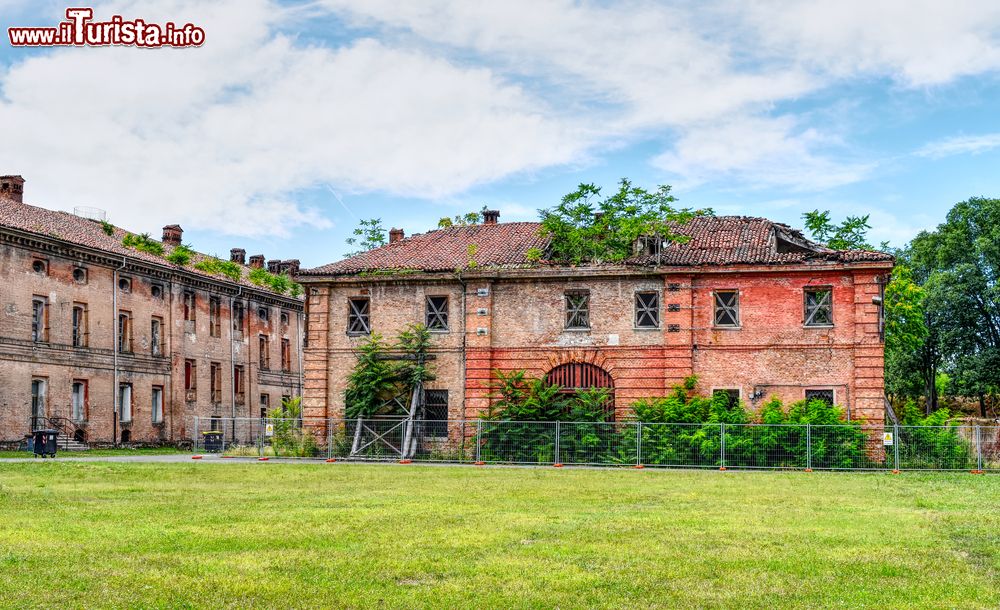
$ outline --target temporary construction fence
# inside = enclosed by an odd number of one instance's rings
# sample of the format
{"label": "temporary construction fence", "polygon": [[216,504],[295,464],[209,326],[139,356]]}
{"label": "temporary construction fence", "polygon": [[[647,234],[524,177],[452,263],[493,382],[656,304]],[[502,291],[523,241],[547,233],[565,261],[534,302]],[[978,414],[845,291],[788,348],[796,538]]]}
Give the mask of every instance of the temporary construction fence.
{"label": "temporary construction fence", "polygon": [[333,419],[303,419],[203,418],[195,420],[195,452],[215,452],[234,457],[268,457],[384,461],[427,461],[490,464],[573,465],[737,469],[866,470],[965,470],[977,472],[1000,471],[1000,426],[863,426],[857,425],[601,422],[532,422],[481,420]]}

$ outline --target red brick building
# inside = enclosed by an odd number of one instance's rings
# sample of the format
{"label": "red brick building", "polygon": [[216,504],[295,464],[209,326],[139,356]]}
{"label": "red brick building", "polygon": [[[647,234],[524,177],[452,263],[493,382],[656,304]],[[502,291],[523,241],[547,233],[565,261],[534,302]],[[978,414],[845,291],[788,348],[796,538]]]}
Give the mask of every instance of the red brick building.
{"label": "red brick building", "polygon": [[524,369],[568,387],[609,386],[614,391],[616,418],[628,417],[630,403],[640,397],[661,396],[687,376],[698,375],[702,392],[728,391],[754,409],[772,395],[789,402],[817,395],[846,407],[851,417],[881,423],[884,417],[881,289],[894,263],[891,256],[878,252],[834,251],[805,239],[798,230],[759,217],[700,217],[677,229],[692,238],[682,245],[637,244],[635,256],[623,264],[571,267],[529,261],[527,251],[547,247],[536,223],[498,223],[499,212],[491,212],[483,225],[446,228],[406,238],[395,228],[386,247],[303,272],[298,277],[307,293],[304,410],[308,416],[342,417],[345,380],[355,362],[351,351],[373,331],[392,338],[409,323],[426,322],[434,335],[437,379],[427,387],[435,394],[427,417],[474,418],[489,405],[487,384],[493,370]]}
{"label": "red brick building", "polygon": [[[17,444],[34,425],[53,427],[90,443],[132,442],[141,443],[175,442],[192,438],[194,416],[207,419],[222,417],[257,417],[265,410],[280,403],[281,397],[300,395],[300,372],[302,299],[276,293],[249,280],[250,269],[265,266],[263,255],[252,256],[248,267],[243,250],[233,249],[231,258],[241,273],[238,281],[194,267],[206,256],[195,253],[187,265],[172,264],[163,258],[181,244],[183,230],[175,224],[163,228],[163,257],[124,246],[125,230],[97,220],[23,204],[23,178],[3,175],[0,179],[0,418],[0,444]],[[269,261],[269,271],[295,273],[298,261]]]}

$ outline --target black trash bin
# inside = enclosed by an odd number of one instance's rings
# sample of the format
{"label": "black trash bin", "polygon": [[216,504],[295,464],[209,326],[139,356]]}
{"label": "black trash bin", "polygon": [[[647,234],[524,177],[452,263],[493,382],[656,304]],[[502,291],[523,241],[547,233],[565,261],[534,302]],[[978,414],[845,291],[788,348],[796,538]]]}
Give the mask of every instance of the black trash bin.
{"label": "black trash bin", "polygon": [[33,451],[34,455],[44,457],[49,456],[56,457],[58,431],[49,429],[41,429],[33,431],[32,436]]}
{"label": "black trash bin", "polygon": [[223,451],[223,431],[203,431],[204,449],[207,452],[211,452],[215,453]]}

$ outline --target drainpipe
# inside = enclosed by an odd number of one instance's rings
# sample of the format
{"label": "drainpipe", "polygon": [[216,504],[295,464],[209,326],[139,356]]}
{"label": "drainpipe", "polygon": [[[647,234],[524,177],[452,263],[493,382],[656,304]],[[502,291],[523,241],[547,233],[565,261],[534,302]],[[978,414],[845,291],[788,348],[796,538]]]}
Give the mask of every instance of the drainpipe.
{"label": "drainpipe", "polygon": [[[301,400],[303,393],[303,335],[304,311],[302,312],[297,312],[298,323],[296,335],[297,335],[298,371],[298,394]],[[302,411],[300,407],[300,415]]]}
{"label": "drainpipe", "polygon": [[[236,297],[230,297],[230,356],[231,398],[232,424],[232,435],[231,442],[236,443],[236,424],[235,420],[237,413],[235,399],[235,357],[233,344],[235,339],[233,325],[233,315],[235,299],[241,296],[242,292],[242,286],[239,286],[239,291]],[[244,369],[244,378],[247,372]],[[246,397],[246,391],[243,396]]]}
{"label": "drainpipe", "polygon": [[119,350],[118,323],[117,297],[119,278],[119,272],[126,267],[126,257],[123,256],[122,265],[113,271],[112,303],[113,307],[112,318],[113,352],[113,439],[113,446],[117,447],[118,441],[118,418],[120,405],[119,402],[119,372],[118,368]]}
{"label": "drainpipe", "polygon": [[461,419],[463,422],[463,436],[464,434],[464,422],[466,418],[466,397],[467,359],[467,314],[466,306],[467,284],[460,273],[458,279],[462,287],[461,307],[462,309],[462,327],[461,372],[461,380],[462,398],[463,396]]}

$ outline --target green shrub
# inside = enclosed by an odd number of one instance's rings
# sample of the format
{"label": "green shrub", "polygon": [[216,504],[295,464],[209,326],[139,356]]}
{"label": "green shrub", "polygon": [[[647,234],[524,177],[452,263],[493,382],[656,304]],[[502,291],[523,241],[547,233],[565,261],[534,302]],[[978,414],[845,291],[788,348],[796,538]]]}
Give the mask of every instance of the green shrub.
{"label": "green shrub", "polygon": [[216,257],[212,257],[201,260],[194,265],[194,268],[207,273],[218,275],[222,275],[234,281],[239,281],[242,274],[242,267],[237,263],[220,259]]}
{"label": "green shrub", "polygon": [[978,465],[971,442],[960,435],[961,428],[950,423],[950,412],[944,407],[925,417],[914,402],[910,401],[901,410],[901,423],[899,445],[900,468],[962,469],[973,469]]}
{"label": "green shrub", "polygon": [[110,236],[114,236],[114,225],[109,222],[105,220],[101,220],[100,223],[103,231],[106,235]]}
{"label": "green shrub", "polygon": [[182,245],[175,246],[169,254],[165,257],[167,261],[175,265],[182,266],[186,266],[190,261],[194,254],[194,251],[189,246],[181,244]]}
{"label": "green shrub", "polygon": [[162,243],[152,238],[147,232],[139,235],[130,233],[126,233],[122,241],[122,245],[128,248],[158,256],[162,256],[164,249]]}
{"label": "green shrub", "polygon": [[289,275],[285,274],[273,274],[262,268],[253,268],[248,275],[248,280],[255,285],[268,288],[277,293],[282,294],[289,293],[293,296],[296,297],[302,294],[302,287],[293,281]]}

